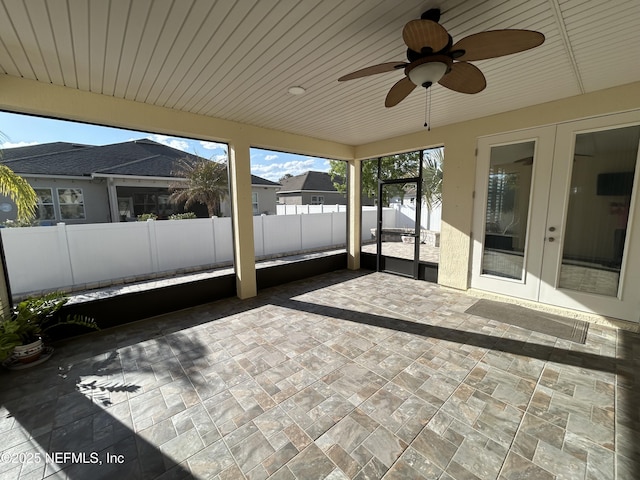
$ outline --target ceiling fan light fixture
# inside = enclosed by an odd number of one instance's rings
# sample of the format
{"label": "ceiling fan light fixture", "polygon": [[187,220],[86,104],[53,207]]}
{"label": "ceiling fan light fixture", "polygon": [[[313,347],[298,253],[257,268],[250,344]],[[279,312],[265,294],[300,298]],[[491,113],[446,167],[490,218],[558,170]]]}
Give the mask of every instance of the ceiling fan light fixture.
{"label": "ceiling fan light fixture", "polygon": [[413,83],[418,86],[422,86],[426,88],[438,82],[446,73],[449,67],[449,64],[443,61],[435,60],[419,64],[407,72],[407,75],[411,81]]}

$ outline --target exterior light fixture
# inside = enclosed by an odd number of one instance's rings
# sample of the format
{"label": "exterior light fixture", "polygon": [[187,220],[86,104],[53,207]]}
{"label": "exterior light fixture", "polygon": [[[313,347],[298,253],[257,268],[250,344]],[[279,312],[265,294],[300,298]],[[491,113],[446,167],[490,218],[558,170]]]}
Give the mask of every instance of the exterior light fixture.
{"label": "exterior light fixture", "polygon": [[288,88],[288,93],[292,95],[296,95],[297,96],[302,95],[307,92],[306,91],[305,88],[304,88],[300,86],[292,86]]}

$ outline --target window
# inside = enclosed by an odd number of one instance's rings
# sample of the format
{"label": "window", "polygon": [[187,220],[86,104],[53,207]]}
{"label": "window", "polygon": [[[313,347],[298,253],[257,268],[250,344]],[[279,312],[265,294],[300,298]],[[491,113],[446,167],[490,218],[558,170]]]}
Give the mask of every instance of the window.
{"label": "window", "polygon": [[53,196],[51,188],[34,188],[35,191],[38,198],[37,202],[36,211],[36,218],[41,221],[44,220],[55,220],[55,213],[53,201]]}
{"label": "window", "polygon": [[257,215],[259,214],[258,197],[258,193],[256,192],[252,192],[252,199],[253,215]]}
{"label": "window", "polygon": [[82,188],[66,188],[64,189],[57,189],[58,198],[60,209],[61,219],[85,219],[85,212],[83,194]]}
{"label": "window", "polygon": [[134,196],[134,214],[135,216],[151,213],[157,214],[157,199],[155,194],[143,193],[135,193]]}
{"label": "window", "polygon": [[324,196],[320,195],[312,195],[311,198],[311,205],[323,205],[324,203]]}

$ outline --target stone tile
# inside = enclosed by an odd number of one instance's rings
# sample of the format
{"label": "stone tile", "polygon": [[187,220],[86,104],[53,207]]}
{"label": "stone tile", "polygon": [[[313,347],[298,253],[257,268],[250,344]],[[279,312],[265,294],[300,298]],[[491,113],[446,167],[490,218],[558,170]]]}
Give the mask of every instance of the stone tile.
{"label": "stone tile", "polygon": [[578,459],[572,455],[544,442],[539,442],[533,459],[533,463],[555,475],[558,480],[582,478],[586,475],[586,462]]}
{"label": "stone tile", "polygon": [[456,452],[458,447],[453,443],[443,438],[443,437],[427,427],[421,432],[420,432],[411,445],[417,452],[430,462],[434,464],[442,470],[446,469],[449,462]]}
{"label": "stone tile", "polygon": [[505,459],[509,448],[500,444],[480,433],[475,431],[462,422],[453,423],[449,430],[455,431],[457,426],[457,436],[460,441],[460,445],[452,459],[462,467],[479,478],[485,480],[496,478]]}
{"label": "stone tile", "polygon": [[240,468],[245,475],[275,452],[273,448],[262,434],[261,432],[257,431],[242,441],[231,447],[231,452]]}
{"label": "stone tile", "polygon": [[216,475],[235,465],[233,457],[222,440],[218,440],[200,451],[194,455],[189,457],[187,461],[192,474],[198,478],[211,478]]}
{"label": "stone tile", "polygon": [[361,469],[361,465],[338,444],[332,444],[325,452],[328,457],[350,478],[353,478]]}
{"label": "stone tile", "polygon": [[[529,414],[525,414],[520,429],[519,434],[525,434],[537,440],[543,441],[553,446],[558,449],[561,449],[563,444],[566,431],[564,429],[545,421],[534,415]],[[531,459],[528,455],[527,458]]]}
{"label": "stone tile", "polygon": [[377,460],[374,456],[354,478],[354,480],[365,480],[382,478],[387,470],[384,464]]}
{"label": "stone tile", "polygon": [[603,480],[613,479],[615,476],[615,470],[614,466],[615,460],[615,454],[609,449],[599,446],[582,436],[567,432],[563,447],[563,451],[572,455],[579,460],[586,461],[587,467],[586,478],[590,480],[602,479]]}
{"label": "stone tile", "polygon": [[496,441],[508,447],[512,442],[524,413],[515,407],[508,405],[481,392],[475,391],[473,395],[478,399],[485,402],[485,406],[473,426],[475,429]]}
{"label": "stone tile", "polygon": [[350,402],[355,406],[358,406],[365,401],[385,384],[386,380],[369,370],[357,364],[349,363],[343,367],[324,377],[322,381],[331,387],[331,389],[339,394]]}
{"label": "stone tile", "polygon": [[346,332],[336,338],[333,338],[327,341],[326,345],[348,358],[352,359],[360,355],[374,346],[374,343],[356,334],[350,332]]}
{"label": "stone tile", "polygon": [[[462,480],[469,479],[579,478],[590,480],[634,478],[639,462],[640,336],[629,336],[603,326],[591,326],[587,345],[576,345],[463,313],[475,298],[434,285],[382,274],[342,271],[265,291],[259,297],[245,301],[230,299],[116,328],[103,343],[74,339],[55,351],[58,361],[16,375],[0,371],[0,433],[7,452],[84,451],[123,451],[131,461],[119,472],[72,465],[16,468],[0,464],[0,478],[100,478],[105,475],[168,480],[194,476],[217,479],[377,478]],[[340,318],[330,317],[339,308]]]}
{"label": "stone tile", "polygon": [[613,424],[606,426],[590,421],[589,419],[576,414],[570,414],[567,426],[567,431],[576,434],[593,442],[605,448],[612,450],[614,449],[614,433]]}
{"label": "stone tile", "polygon": [[388,468],[391,467],[396,460],[406,448],[407,444],[385,428],[381,426],[376,429],[369,437],[367,437],[363,444],[374,456],[376,458]]}
{"label": "stone tile", "polygon": [[395,471],[394,475],[398,478],[427,478],[425,479],[437,478],[442,473],[442,469],[417,452],[414,448],[410,446],[405,451],[389,472],[390,473]]}
{"label": "stone tile", "polygon": [[165,465],[168,469],[171,466],[184,461],[201,450],[205,446],[200,437],[195,429],[192,429],[183,434],[176,437],[170,440],[159,447],[160,451],[165,455]]}
{"label": "stone tile", "polygon": [[307,447],[311,442],[312,444],[312,440],[307,434],[307,433],[298,426],[294,424],[285,428],[284,432],[286,436],[290,439],[292,444],[300,451]]}
{"label": "stone tile", "polygon": [[480,480],[480,478],[472,473],[453,459],[449,464],[444,474],[447,475],[451,478],[455,479],[474,480]]}
{"label": "stone tile", "polygon": [[287,466],[292,473],[298,478],[309,480],[320,480],[325,478],[336,468],[332,461],[314,444],[312,444],[289,462]]}
{"label": "stone tile", "polygon": [[287,464],[287,462],[300,453],[292,443],[288,442],[269,457],[261,463],[266,472],[271,475]]}
{"label": "stone tile", "polygon": [[380,345],[376,346],[368,350],[358,357],[354,359],[354,361],[385,379],[390,380],[412,363],[411,359],[405,356],[392,351]]}
{"label": "stone tile", "polygon": [[485,403],[474,395],[475,390],[465,385],[460,385],[442,407],[442,411],[470,425],[474,424],[485,407]]}
{"label": "stone tile", "polygon": [[165,420],[152,426],[138,432],[138,435],[143,439],[155,445],[161,445],[174,438],[178,435],[174,427],[172,417]]}
{"label": "stone tile", "polygon": [[[271,480],[296,480],[296,478],[288,467],[285,466],[269,477],[270,479]],[[239,477],[230,477],[229,480],[234,480]]]}
{"label": "stone tile", "polygon": [[542,480],[554,480],[555,476],[551,473],[545,470],[519,455],[513,452],[510,452],[507,457],[500,476],[500,479],[509,480],[527,480],[531,479]]}
{"label": "stone tile", "polygon": [[284,430],[293,423],[293,422],[280,407],[275,407],[260,415],[253,420],[253,422],[267,439],[278,433]]}

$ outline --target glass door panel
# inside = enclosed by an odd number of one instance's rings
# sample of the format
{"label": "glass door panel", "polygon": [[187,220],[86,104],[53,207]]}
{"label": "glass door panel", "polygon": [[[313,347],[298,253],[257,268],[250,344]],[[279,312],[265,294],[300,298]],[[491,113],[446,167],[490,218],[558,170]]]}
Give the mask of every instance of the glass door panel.
{"label": "glass door panel", "polygon": [[383,204],[389,204],[387,208],[380,208],[379,214],[379,234],[377,238],[378,270],[395,273],[418,278],[418,263],[420,244],[420,225],[416,219],[420,212],[419,204],[416,206],[416,196],[418,192],[416,181],[408,182],[398,180],[380,183],[380,198]]}
{"label": "glass door panel", "polygon": [[558,288],[617,297],[624,253],[640,134],[640,125],[625,128],[577,134],[575,138],[573,161]]}
{"label": "glass door panel", "polygon": [[489,166],[483,255],[481,273],[506,278],[523,281],[524,277],[525,265],[524,265],[530,202],[535,141],[491,147]]}
{"label": "glass door panel", "polygon": [[542,253],[552,161],[555,127],[551,126],[479,138],[478,149],[473,228],[471,287],[528,299],[536,299],[538,295],[540,274],[542,266]]}

